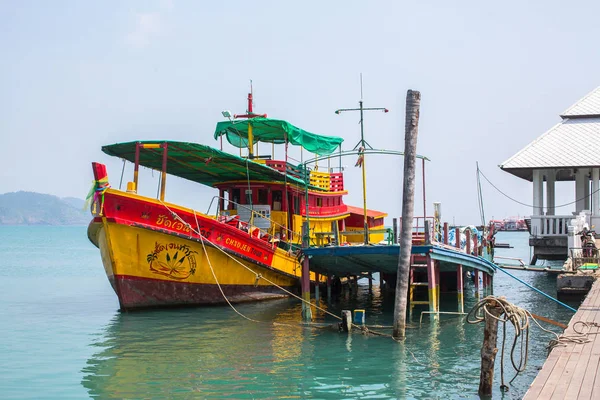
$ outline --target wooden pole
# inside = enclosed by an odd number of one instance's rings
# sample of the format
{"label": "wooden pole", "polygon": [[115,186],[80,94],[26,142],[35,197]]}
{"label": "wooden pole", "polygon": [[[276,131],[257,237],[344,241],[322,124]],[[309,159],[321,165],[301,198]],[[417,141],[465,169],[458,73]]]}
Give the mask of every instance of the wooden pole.
{"label": "wooden pole", "polygon": [[393,218],[392,223],[393,221],[393,239],[392,243],[395,244],[399,243],[398,242],[398,223],[397,218]]}
{"label": "wooden pole", "polygon": [[494,377],[494,364],[496,355],[498,351],[497,344],[498,321],[496,318],[500,316],[503,311],[500,306],[488,306],[488,310],[492,316],[485,312],[485,320],[484,337],[481,352],[481,363],[480,382],[478,394],[481,396],[491,397]]}
{"label": "wooden pole", "polygon": [[411,90],[407,91],[406,106],[404,161],[402,216],[400,239],[400,252],[397,273],[394,314],[393,338],[397,340],[405,340],[407,300],[410,270],[410,258],[412,250],[412,236],[414,205],[415,177],[416,150],[418,131],[418,125],[420,109],[420,92]]}

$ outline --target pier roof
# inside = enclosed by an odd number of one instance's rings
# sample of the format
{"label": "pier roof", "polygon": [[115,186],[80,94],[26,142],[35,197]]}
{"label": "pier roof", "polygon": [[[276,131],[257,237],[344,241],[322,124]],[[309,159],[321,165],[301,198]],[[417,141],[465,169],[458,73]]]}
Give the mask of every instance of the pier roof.
{"label": "pier roof", "polygon": [[505,171],[526,180],[532,181],[533,169],[558,169],[557,180],[568,181],[575,179],[574,168],[581,168],[600,167],[600,87],[598,87],[566,110],[561,116],[563,120],[554,126],[506,161],[499,167]]}

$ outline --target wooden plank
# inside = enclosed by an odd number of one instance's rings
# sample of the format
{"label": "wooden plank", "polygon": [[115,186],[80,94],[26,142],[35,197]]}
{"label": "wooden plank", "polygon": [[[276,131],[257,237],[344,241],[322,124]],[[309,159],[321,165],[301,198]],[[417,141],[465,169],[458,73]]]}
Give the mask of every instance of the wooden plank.
{"label": "wooden plank", "polygon": [[[593,336],[593,345],[590,359],[588,363],[583,382],[578,398],[585,399],[593,399],[595,395],[596,397],[600,396],[600,333]],[[595,317],[592,322],[600,323],[600,312],[596,311]],[[600,301],[594,304],[596,309],[600,306]],[[599,299],[600,295],[598,295]]]}
{"label": "wooden plank", "polygon": [[537,398],[543,399],[547,399],[551,398],[563,372],[568,362],[570,356],[570,352],[565,348],[563,348],[558,360],[555,365],[549,377]]}
{"label": "wooden plank", "polygon": [[[585,346],[590,346],[588,363],[584,367],[582,375],[583,375],[582,381],[577,399],[587,400],[591,400],[594,387],[596,381],[600,381],[597,377],[599,372],[600,356],[600,340],[599,335],[593,335],[589,338],[593,340]],[[600,312],[596,312],[593,322],[600,322]],[[600,300],[594,303],[596,308],[600,305]],[[600,296],[597,296],[599,300]],[[582,367],[578,367],[578,369]]]}
{"label": "wooden plank", "polygon": [[[588,336],[590,342],[582,344],[570,343],[563,347],[558,347],[553,349],[525,396],[524,399],[573,399],[577,398],[586,399],[600,398],[600,334],[592,334]],[[577,335],[574,330],[575,323],[579,321],[600,323],[600,281],[596,281],[577,312],[573,316],[564,332],[566,336]],[[592,328],[592,332],[596,332],[598,328]],[[578,323],[578,330],[583,327]]]}

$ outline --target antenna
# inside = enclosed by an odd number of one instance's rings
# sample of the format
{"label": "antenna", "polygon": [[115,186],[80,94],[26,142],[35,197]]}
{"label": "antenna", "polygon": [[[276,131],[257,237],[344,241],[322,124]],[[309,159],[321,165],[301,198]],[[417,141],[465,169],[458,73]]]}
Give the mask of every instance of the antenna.
{"label": "antenna", "polygon": [[361,98],[360,96],[362,102],[363,99],[363,87],[362,72],[360,74],[360,82]]}

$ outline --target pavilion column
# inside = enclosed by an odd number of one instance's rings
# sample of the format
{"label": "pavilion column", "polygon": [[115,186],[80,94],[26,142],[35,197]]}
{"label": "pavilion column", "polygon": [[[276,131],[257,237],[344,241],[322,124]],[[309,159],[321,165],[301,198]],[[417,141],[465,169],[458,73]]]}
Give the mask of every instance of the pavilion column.
{"label": "pavilion column", "polygon": [[584,204],[584,209],[587,210],[591,210],[590,193],[590,171],[591,170],[587,169],[584,172],[584,199],[585,197]]}
{"label": "pavilion column", "polygon": [[547,210],[546,215],[555,215],[555,184],[556,170],[549,170],[546,176],[546,204]]}
{"label": "pavilion column", "polygon": [[587,183],[586,171],[580,167],[575,174],[576,180],[576,197],[575,195],[576,201],[576,214],[585,209],[585,187]]}
{"label": "pavilion column", "polygon": [[592,171],[592,215],[600,215],[600,203],[599,205],[600,197],[599,188],[600,172],[600,168],[593,168]]}
{"label": "pavilion column", "polygon": [[531,221],[532,225],[532,234],[537,235],[541,233],[541,219],[534,217],[543,215],[543,176],[540,170],[532,170],[533,180],[533,202],[532,217]]}

